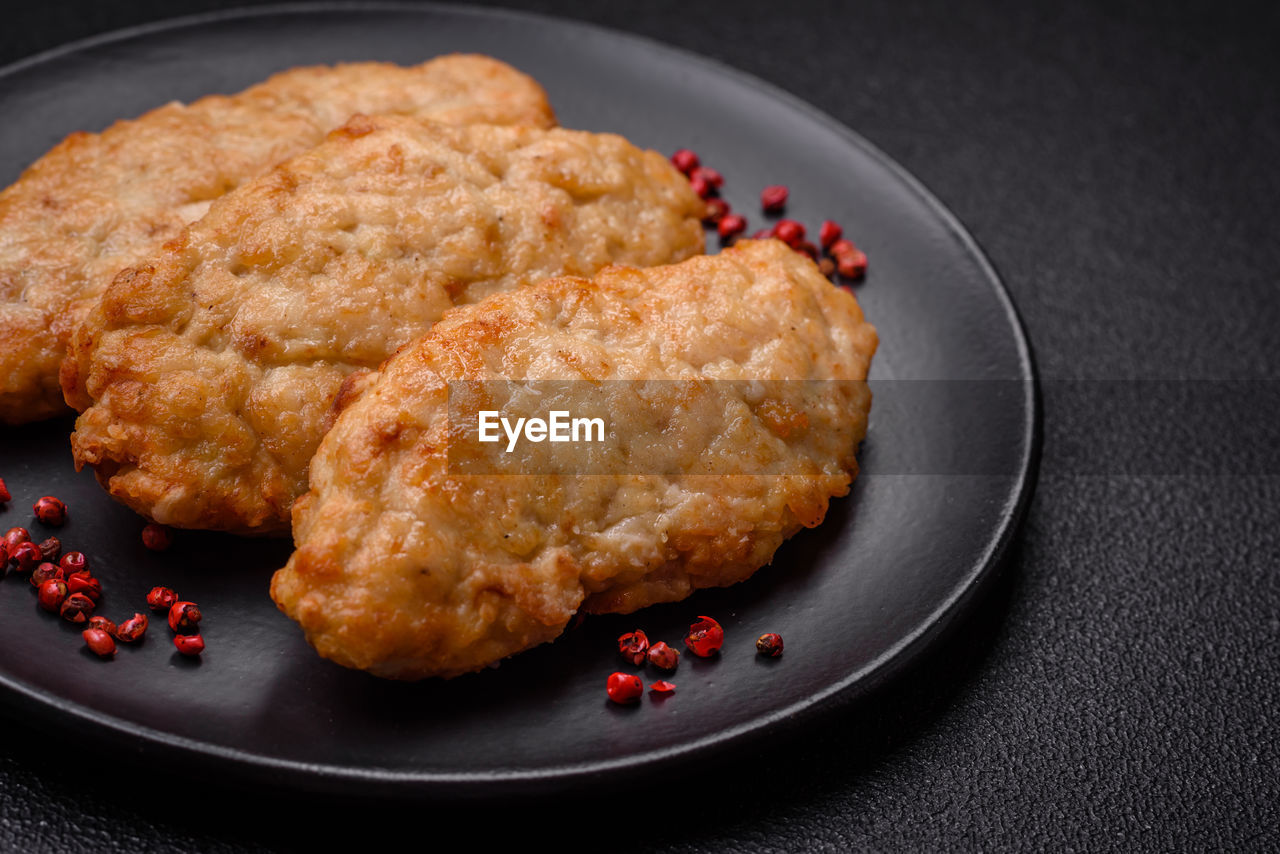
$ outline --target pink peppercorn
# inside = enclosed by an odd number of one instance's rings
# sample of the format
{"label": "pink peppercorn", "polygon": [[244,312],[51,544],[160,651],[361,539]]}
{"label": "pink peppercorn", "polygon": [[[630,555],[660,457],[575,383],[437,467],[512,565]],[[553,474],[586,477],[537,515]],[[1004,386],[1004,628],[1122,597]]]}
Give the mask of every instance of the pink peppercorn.
{"label": "pink peppercorn", "polygon": [[789,194],[788,187],[781,185],[772,185],[764,188],[761,194],[761,203],[763,211],[770,214],[778,213],[785,209]]}
{"label": "pink peppercorn", "polygon": [[722,219],[719,224],[717,230],[721,239],[726,240],[740,234],[745,231],[747,224],[745,218],[737,214],[729,214]]}
{"label": "pink peppercorn", "polygon": [[699,166],[700,162],[698,155],[692,151],[687,149],[679,149],[671,156],[671,162],[679,171],[687,176],[691,174],[693,170]]}

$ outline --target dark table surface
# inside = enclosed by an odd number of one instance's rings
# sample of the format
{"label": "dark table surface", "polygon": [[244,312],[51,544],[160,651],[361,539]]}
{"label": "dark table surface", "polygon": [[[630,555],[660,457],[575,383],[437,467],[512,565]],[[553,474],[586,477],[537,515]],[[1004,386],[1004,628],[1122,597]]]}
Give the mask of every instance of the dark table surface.
{"label": "dark table surface", "polygon": [[[247,791],[76,749],[75,740],[17,720],[0,727],[0,845],[13,850],[256,850],[374,843],[437,847],[466,838],[485,843],[541,841],[560,849],[753,850],[1013,848],[1259,850],[1280,848],[1280,451],[1256,430],[1232,430],[1237,422],[1271,424],[1277,385],[1228,386],[1219,380],[1280,380],[1280,6],[1220,3],[1028,2],[908,4],[887,0],[840,3],[582,3],[548,0],[524,7],[631,31],[721,60],[787,89],[862,133],[920,178],[965,222],[1002,272],[1027,325],[1045,383],[1046,435],[1038,490],[1011,560],[978,608],[909,671],[872,698],[783,741],[689,775],[580,800],[449,809],[309,800],[284,791]],[[217,2],[50,2],[5,7],[0,63],[121,26],[221,7]],[[1064,380],[1175,381],[1135,385],[1143,405],[1099,407],[1094,387]]]}

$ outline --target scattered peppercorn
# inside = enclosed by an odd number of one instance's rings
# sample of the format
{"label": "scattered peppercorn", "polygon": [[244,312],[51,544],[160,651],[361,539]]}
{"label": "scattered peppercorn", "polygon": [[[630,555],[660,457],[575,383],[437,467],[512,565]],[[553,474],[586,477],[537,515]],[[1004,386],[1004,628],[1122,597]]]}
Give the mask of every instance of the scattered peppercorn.
{"label": "scattered peppercorn", "polygon": [[773,226],[773,235],[795,250],[804,239],[807,230],[801,223],[790,219],[782,219]]}
{"label": "scattered peppercorn", "polygon": [[727,202],[719,198],[713,198],[707,201],[706,211],[703,218],[704,223],[714,225],[718,225],[730,212],[730,208]]}
{"label": "scattered peppercorn", "polygon": [[144,546],[148,549],[154,551],[163,551],[168,549],[172,542],[172,536],[169,528],[155,523],[149,523],[142,529],[141,538]]}
{"label": "scattered peppercorn", "polygon": [[87,569],[68,575],[66,579],[71,594],[82,594],[87,596],[95,602],[101,598],[102,592],[101,582],[90,574]]}
{"label": "scattered peppercorn", "polygon": [[19,543],[9,554],[9,560],[15,562],[17,570],[21,572],[28,572],[34,570],[42,561],[39,546],[32,542],[26,541]]}
{"label": "scattered peppercorn", "polygon": [[822,274],[829,279],[835,274],[837,270],[835,261],[828,257],[822,257],[818,262],[819,269]]}
{"label": "scattered peppercorn", "polygon": [[176,592],[169,588],[157,586],[153,588],[147,595],[146,600],[148,605],[153,611],[160,612],[168,612],[178,600]]}
{"label": "scattered peppercorn", "polygon": [[649,663],[657,669],[669,671],[676,669],[679,659],[679,652],[665,643],[660,641],[649,648],[648,657]]}
{"label": "scattered peppercorn", "polygon": [[132,617],[120,624],[115,634],[120,641],[130,643],[140,640],[144,635],[148,627],[149,621],[147,616],[141,613],[136,613]]}
{"label": "scattered peppercorn", "polygon": [[42,496],[33,506],[33,511],[37,519],[44,524],[56,527],[64,524],[67,518],[67,508],[64,502],[53,496]]}
{"label": "scattered peppercorn", "polygon": [[841,276],[848,279],[855,280],[863,278],[866,274],[868,262],[867,257],[862,251],[856,249],[851,252],[837,256],[836,261],[838,271]]}
{"label": "scattered peppercorn", "polygon": [[651,685],[650,690],[652,693],[660,695],[668,695],[674,692],[676,688],[675,684],[665,680],[659,680]]}
{"label": "scattered peppercorn", "polygon": [[686,149],[679,149],[671,156],[671,161],[678,170],[688,177],[700,164],[700,160],[697,154],[690,150]]}
{"label": "scattered peppercorn", "polygon": [[763,657],[774,658],[781,656],[783,652],[783,640],[780,634],[774,633],[767,633],[761,635],[756,642],[757,653]]}
{"label": "scattered peppercorn", "polygon": [[59,612],[62,617],[70,622],[79,624],[87,622],[95,607],[94,601],[83,593],[70,593],[62,603]]}
{"label": "scattered peppercorn", "polygon": [[30,540],[29,532],[25,528],[19,527],[13,527],[6,531],[3,541],[10,555],[12,555],[14,548],[19,544]]}
{"label": "scattered peppercorn", "polygon": [[759,230],[750,236],[752,240],[768,239],[774,237],[775,235],[773,228],[767,228]]}
{"label": "scattered peppercorn", "polygon": [[699,616],[697,621],[691,625],[690,629],[684,640],[685,645],[696,655],[704,658],[712,656],[721,648],[724,638],[723,629],[717,621],[705,616]]}
{"label": "scattered peppercorn", "polygon": [[72,551],[63,555],[58,564],[69,574],[87,570],[87,558],[82,552],[76,551]]}
{"label": "scattered peppercorn", "polygon": [[697,166],[690,174],[691,180],[697,178],[702,178],[713,188],[717,190],[723,186],[724,180],[721,174],[717,170],[704,166]]}
{"label": "scattered peppercorn", "polygon": [[829,250],[834,243],[842,237],[842,227],[833,221],[829,220],[824,220],[821,225],[819,231],[819,239],[823,248]]}
{"label": "scattered peppercorn", "polygon": [[608,677],[606,688],[608,698],[617,704],[628,704],[633,703],[639,699],[643,692],[643,684],[639,677],[634,675],[620,672],[615,672]]}
{"label": "scattered peppercorn", "polygon": [[51,536],[39,544],[42,560],[50,562],[58,562],[61,554],[62,545],[59,538]]}
{"label": "scattered peppercorn", "polygon": [[819,250],[817,246],[811,242],[806,240],[801,242],[792,248],[808,257],[816,262],[819,258]]}
{"label": "scattered peppercorn", "polygon": [[202,615],[198,607],[194,602],[182,601],[174,604],[168,612],[168,623],[172,631],[179,633],[193,633],[201,619]]}
{"label": "scattered peppercorn", "polygon": [[715,194],[716,190],[714,186],[703,176],[695,173],[689,180],[690,186],[697,195],[704,200],[709,198]]}
{"label": "scattered peppercorn", "polygon": [[857,247],[850,240],[841,238],[836,240],[827,248],[831,255],[838,258],[841,255],[850,253],[856,251]]}
{"label": "scattered peppercorn", "polygon": [[618,639],[618,647],[622,657],[634,665],[639,666],[644,663],[649,647],[649,641],[646,634],[639,629],[622,635]]}
{"label": "scattered peppercorn", "polygon": [[99,657],[106,658],[113,656],[116,651],[116,645],[109,633],[103,629],[91,627],[83,631],[82,635],[87,647]]}
{"label": "scattered peppercorn", "polygon": [[68,592],[66,583],[60,579],[50,579],[42,584],[38,591],[38,604],[45,610],[51,612],[57,612],[65,600]]}
{"label": "scattered peppercorn", "polygon": [[781,185],[772,185],[764,188],[761,194],[761,204],[764,212],[770,214],[779,213],[784,210],[789,194],[788,187]]}
{"label": "scattered peppercorn", "polygon": [[118,628],[114,622],[103,616],[96,615],[89,618],[87,626],[91,629],[100,629],[111,635],[116,635]]}
{"label": "scattered peppercorn", "polygon": [[867,267],[867,256],[850,241],[846,239],[839,239],[834,242],[830,248],[831,255],[835,258],[837,270],[843,278],[860,279],[865,275]]}
{"label": "scattered peppercorn", "polygon": [[722,218],[718,225],[717,231],[723,241],[740,234],[745,231],[747,224],[746,219],[740,215],[730,213]]}
{"label": "scattered peppercorn", "polygon": [[181,654],[189,656],[198,656],[205,650],[205,643],[201,634],[192,634],[190,635],[178,635],[174,637],[174,644],[176,648]]}
{"label": "scattered peppercorn", "polygon": [[11,500],[12,496],[5,483],[2,477],[0,480],[0,503],[5,503]]}
{"label": "scattered peppercorn", "polygon": [[32,572],[30,579],[31,585],[38,588],[45,582],[54,579],[65,580],[64,572],[60,566],[47,562],[42,562]]}

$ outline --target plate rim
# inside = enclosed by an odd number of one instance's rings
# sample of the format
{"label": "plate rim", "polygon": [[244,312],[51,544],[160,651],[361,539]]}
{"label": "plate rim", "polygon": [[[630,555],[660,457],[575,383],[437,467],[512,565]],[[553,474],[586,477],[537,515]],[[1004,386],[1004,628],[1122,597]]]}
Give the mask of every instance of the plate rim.
{"label": "plate rim", "polygon": [[[350,2],[319,0],[217,10],[145,22],[71,41],[0,66],[0,81],[43,64],[96,47],[214,22],[314,12],[441,14],[484,19],[516,19],[576,29],[664,54],[748,86],[800,113],[863,152],[914,194],[960,243],[994,291],[1014,339],[1020,382],[1026,390],[1022,435],[1025,452],[1017,464],[1017,490],[1007,496],[991,541],[950,595],[914,628],[865,666],[783,708],[683,744],[610,759],[536,768],[452,772],[379,769],[282,759],[206,742],[125,720],[41,690],[0,672],[0,685],[11,708],[40,709],[51,725],[82,723],[98,728],[95,735],[117,746],[148,752],[158,748],[210,763],[230,776],[284,775],[296,788],[361,795],[424,795],[453,799],[485,794],[523,794],[568,789],[623,771],[644,774],[670,764],[722,756],[775,730],[793,731],[805,722],[856,702],[910,666],[928,644],[946,631],[984,589],[1002,564],[1025,516],[1038,479],[1043,415],[1037,363],[1023,321],[1003,278],[978,241],[951,210],[913,174],[869,140],[807,101],[771,82],[717,60],[648,37],[577,19],[499,7],[473,7],[450,3]],[[128,738],[128,744],[110,740],[112,736]],[[353,783],[374,788],[351,789]]]}

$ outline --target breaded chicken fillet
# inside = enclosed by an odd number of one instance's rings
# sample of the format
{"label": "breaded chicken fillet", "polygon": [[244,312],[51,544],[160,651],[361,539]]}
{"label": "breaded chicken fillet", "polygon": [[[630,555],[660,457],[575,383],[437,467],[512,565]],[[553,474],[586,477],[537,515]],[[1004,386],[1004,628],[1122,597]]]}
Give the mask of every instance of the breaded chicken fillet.
{"label": "breaded chicken fillet", "polygon": [[[272,596],[325,658],[384,677],[410,679],[468,673],[559,635],[576,611],[622,612],[686,597],[695,589],[739,583],[768,562],[786,537],[822,522],[831,497],[846,494],[857,468],[854,453],[866,430],[870,396],[864,380],[878,340],[852,295],[828,282],[811,261],[775,240],[744,242],[719,254],[652,269],[609,268],[592,280],[560,277],[458,309],[387,363],[364,393],[341,413],[312,462],[310,490],[294,508],[295,554],[273,579]],[[503,380],[577,380],[609,390],[608,439],[588,454],[614,461],[613,474],[521,475],[527,454],[488,474],[460,474],[459,423],[451,424],[450,391],[460,383]],[[677,380],[652,386],[634,380]]]}
{"label": "breaded chicken fillet", "polygon": [[358,369],[373,369],[400,347],[422,335],[448,308],[558,274],[590,275],[612,263],[655,266],[703,252],[702,203],[683,176],[659,153],[639,149],[617,135],[482,125],[453,127],[398,117],[357,117],[317,147],[219,199],[205,216],[152,260],[118,275],[78,333],[64,373],[67,401],[82,411],[71,442],[77,463],[91,465],[112,496],[165,525],[254,533],[288,530],[291,502],[306,489],[307,468],[344,381]]}
{"label": "breaded chicken fillet", "polygon": [[124,267],[143,261],[207,210],[209,202],[283,160],[311,148],[356,113],[409,115],[454,124],[481,122],[552,127],[556,121],[538,83],[505,64],[484,56],[446,56],[409,68],[380,62],[287,70],[237,95],[206,97],[188,105],[172,103],[129,121],[120,121],[100,134],[74,133],[28,168],[17,182],[0,193],[0,423],[25,423],[66,411],[57,376],[70,334],[110,281]]}

